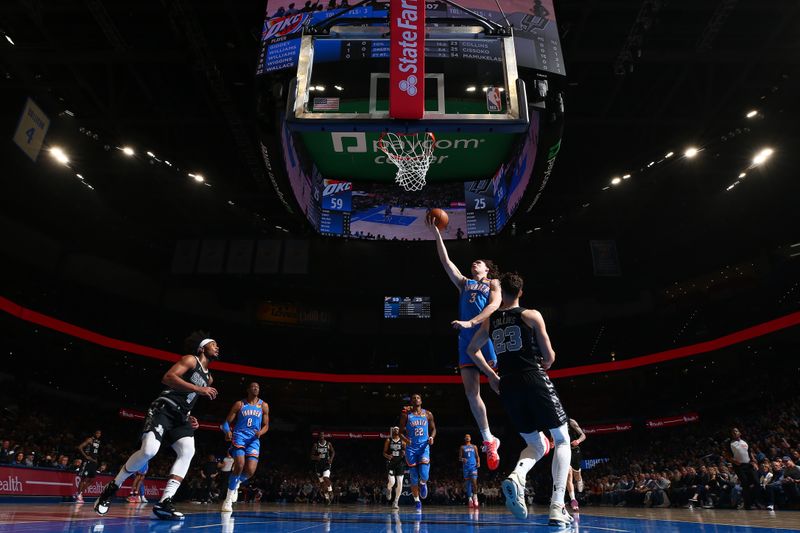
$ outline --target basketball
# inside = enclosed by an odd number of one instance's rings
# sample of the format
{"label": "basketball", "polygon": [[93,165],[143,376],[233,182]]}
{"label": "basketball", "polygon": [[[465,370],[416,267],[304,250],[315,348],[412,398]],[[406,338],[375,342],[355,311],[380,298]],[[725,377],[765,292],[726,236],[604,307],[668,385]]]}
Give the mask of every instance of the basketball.
{"label": "basketball", "polygon": [[435,208],[430,211],[426,217],[426,221],[429,225],[435,222],[436,227],[442,232],[448,226],[449,220],[449,216],[443,209]]}

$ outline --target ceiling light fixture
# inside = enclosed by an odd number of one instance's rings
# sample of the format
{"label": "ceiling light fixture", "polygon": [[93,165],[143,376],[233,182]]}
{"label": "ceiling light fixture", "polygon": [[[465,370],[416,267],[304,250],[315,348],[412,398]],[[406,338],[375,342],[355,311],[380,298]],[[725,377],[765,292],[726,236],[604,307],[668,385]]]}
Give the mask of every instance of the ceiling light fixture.
{"label": "ceiling light fixture", "polygon": [[129,157],[134,155],[135,154],[134,150],[130,147],[128,146],[126,146],[121,148],[122,152]]}
{"label": "ceiling light fixture", "polygon": [[688,147],[684,153],[685,157],[690,159],[695,157],[699,151],[697,148],[693,147]]}
{"label": "ceiling light fixture", "polygon": [[69,165],[69,159],[61,147],[52,147],[50,150],[51,155],[55,160],[64,165]]}
{"label": "ceiling light fixture", "polygon": [[774,150],[770,148],[764,148],[754,156],[753,161],[754,166],[760,165],[767,161],[771,157],[774,152]]}

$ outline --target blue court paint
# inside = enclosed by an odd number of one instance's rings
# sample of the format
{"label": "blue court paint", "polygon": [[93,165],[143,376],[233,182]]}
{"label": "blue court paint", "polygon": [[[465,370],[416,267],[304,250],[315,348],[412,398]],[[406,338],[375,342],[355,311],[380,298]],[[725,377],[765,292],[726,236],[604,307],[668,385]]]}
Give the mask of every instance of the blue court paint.
{"label": "blue court paint", "polygon": [[386,220],[385,216],[381,213],[377,213],[363,219],[364,221],[392,225],[408,226],[418,218],[413,216],[403,216],[395,214],[391,215],[389,220]]}
{"label": "blue court paint", "polygon": [[[238,506],[232,515],[220,513],[206,505],[181,505],[181,510],[188,514],[182,522],[159,521],[151,516],[151,505],[129,505],[118,503],[113,506],[110,514],[102,518],[95,516],[90,505],[53,504],[48,506],[23,504],[0,506],[0,531],[29,532],[70,532],[95,533],[150,532],[159,533],[190,532],[259,533],[267,532],[284,533],[445,533],[522,533],[559,531],[548,526],[543,507],[525,521],[518,520],[498,507],[475,511],[450,508],[432,508],[419,514],[404,508],[398,513],[391,513],[388,508],[360,506],[304,506],[298,511],[299,506],[271,504]],[[569,531],[591,533],[662,533],[777,533],[799,530],[758,527],[720,525],[708,522],[701,523],[600,516],[578,515],[577,525]]]}

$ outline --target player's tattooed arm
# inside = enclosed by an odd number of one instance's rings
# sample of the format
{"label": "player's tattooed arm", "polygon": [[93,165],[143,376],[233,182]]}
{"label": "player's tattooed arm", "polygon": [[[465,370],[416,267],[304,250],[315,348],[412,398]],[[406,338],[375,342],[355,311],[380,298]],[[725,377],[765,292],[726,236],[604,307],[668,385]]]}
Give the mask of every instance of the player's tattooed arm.
{"label": "player's tattooed arm", "polygon": [[575,440],[571,442],[571,446],[575,447],[579,445],[586,440],[586,435],[580,427],[578,423],[573,419],[569,419],[569,424],[572,429],[579,435]]}
{"label": "player's tattooed arm", "polygon": [[546,371],[551,367],[555,360],[556,355],[549,338],[542,315],[537,310],[529,309],[522,312],[522,318],[525,323],[534,330],[536,337],[537,343],[541,351],[543,359],[542,366]]}

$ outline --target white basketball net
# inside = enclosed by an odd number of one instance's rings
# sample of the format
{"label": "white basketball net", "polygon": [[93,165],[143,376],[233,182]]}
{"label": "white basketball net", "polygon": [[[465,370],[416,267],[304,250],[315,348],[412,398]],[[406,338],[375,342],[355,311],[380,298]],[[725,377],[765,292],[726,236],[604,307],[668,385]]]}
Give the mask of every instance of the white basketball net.
{"label": "white basketball net", "polygon": [[389,160],[398,167],[395,181],[407,191],[419,191],[426,185],[426,174],[434,158],[433,153],[435,142],[435,136],[429,132],[414,134],[397,134],[388,132],[381,135],[378,146],[380,150],[384,152]]}

